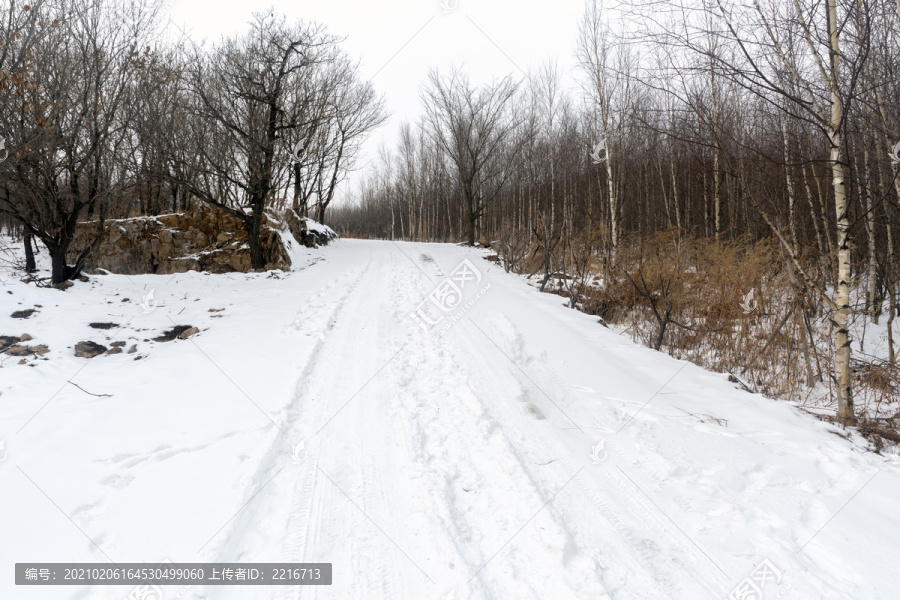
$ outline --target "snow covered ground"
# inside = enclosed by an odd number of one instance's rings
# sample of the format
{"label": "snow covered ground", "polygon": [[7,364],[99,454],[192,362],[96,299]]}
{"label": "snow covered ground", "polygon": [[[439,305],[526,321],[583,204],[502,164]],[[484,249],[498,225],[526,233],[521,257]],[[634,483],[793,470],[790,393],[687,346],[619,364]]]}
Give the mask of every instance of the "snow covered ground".
{"label": "snow covered ground", "polygon": [[[15,562],[332,562],[333,586],[167,588],[165,598],[218,599],[710,599],[739,598],[753,572],[765,598],[894,599],[900,586],[900,461],[865,451],[866,442],[782,403],[740,391],[723,376],[639,346],[481,258],[483,252],[451,245],[342,240],[327,248],[296,251],[292,273],[93,276],[64,292],[21,283],[9,268],[0,273],[0,336],[28,334],[51,349],[43,358],[0,358],[0,560],[0,599],[126,599],[133,587],[15,587]],[[137,346],[136,352],[77,359],[72,348],[81,340]],[[173,325],[196,325],[201,332],[185,340],[151,341]],[[37,307],[27,319],[11,318],[11,312]],[[89,327],[92,322],[116,323],[108,331]]]}

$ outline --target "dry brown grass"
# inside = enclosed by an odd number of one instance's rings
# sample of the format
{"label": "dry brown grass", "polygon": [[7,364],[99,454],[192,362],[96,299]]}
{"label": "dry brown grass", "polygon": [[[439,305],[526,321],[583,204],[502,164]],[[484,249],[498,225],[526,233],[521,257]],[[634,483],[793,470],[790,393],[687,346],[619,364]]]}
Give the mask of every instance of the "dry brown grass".
{"label": "dry brown grass", "polygon": [[[627,239],[604,287],[595,290],[585,305],[586,310],[605,314],[606,321],[628,328],[634,339],[654,347],[658,343],[662,324],[657,314],[666,309],[671,312],[659,349],[716,371],[733,373],[757,391],[776,397],[796,394],[801,383],[816,383],[819,370],[813,366],[821,362],[820,349],[804,340],[804,314],[809,299],[797,294],[785,270],[776,246],[768,241],[749,243],[741,239],[724,242],[679,236],[677,231],[666,231],[647,239]],[[808,354],[810,369],[805,368]]]}
{"label": "dry brown grass", "polygon": [[[744,239],[721,241],[692,238],[670,229],[645,239],[637,236],[621,240],[613,263],[595,235],[575,236],[553,255],[554,275],[547,290],[570,298],[579,273],[572,268],[584,263],[586,250],[594,255],[590,263],[597,281],[583,288],[576,306],[653,348],[659,340],[662,314],[670,310],[660,350],[710,369],[731,374],[753,391],[826,409],[830,406],[831,326],[819,299],[793,282],[776,241],[751,242]],[[896,431],[896,403],[900,393],[900,367],[870,360],[855,365],[855,398],[864,429],[872,435],[877,430]],[[517,264],[517,272],[533,275],[543,273],[543,254],[534,250]]]}

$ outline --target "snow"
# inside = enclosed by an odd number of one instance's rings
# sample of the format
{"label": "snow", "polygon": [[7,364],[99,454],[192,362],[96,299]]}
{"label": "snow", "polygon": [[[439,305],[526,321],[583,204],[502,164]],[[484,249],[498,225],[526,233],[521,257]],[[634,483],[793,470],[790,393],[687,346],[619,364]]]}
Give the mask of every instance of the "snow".
{"label": "snow", "polygon": [[308,230],[313,232],[331,237],[337,237],[337,234],[328,226],[320,223],[308,217],[301,217],[301,220],[304,221]]}
{"label": "snow", "polygon": [[[0,598],[121,600],[132,587],[14,587],[13,562],[332,562],[333,586],[168,588],[165,598],[510,599],[723,599],[765,560],[780,574],[765,585],[763,598],[895,598],[900,579],[899,461],[867,451],[867,442],[797,410],[795,406],[742,391],[722,376],[640,346],[483,259],[484,250],[437,244],[340,240],[317,250],[291,245],[292,271],[247,274],[101,275],[62,291],[22,283],[9,267],[0,271],[0,335],[33,335],[28,344],[48,344],[47,360],[0,358],[0,435],[7,453],[0,465]],[[426,330],[412,315],[420,308],[436,318],[432,295],[468,259],[481,277],[463,287],[465,313]],[[80,340],[137,344],[137,353],[76,359],[72,347]],[[185,341],[147,342],[174,325],[195,325],[201,332]],[[41,305],[29,319],[12,319],[10,312]],[[119,329],[92,330],[90,322],[116,322]]]}

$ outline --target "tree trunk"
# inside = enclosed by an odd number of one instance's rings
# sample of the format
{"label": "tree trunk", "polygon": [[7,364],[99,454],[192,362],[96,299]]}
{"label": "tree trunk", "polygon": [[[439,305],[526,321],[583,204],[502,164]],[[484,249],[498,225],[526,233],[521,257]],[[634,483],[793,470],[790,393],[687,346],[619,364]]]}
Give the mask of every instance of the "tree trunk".
{"label": "tree trunk", "polygon": [[795,223],[795,198],[793,177],[790,166],[790,158],[789,139],[785,112],[787,109],[785,100],[785,105],[780,116],[783,149],[783,155],[786,185],[789,209],[788,214],[788,221],[790,238],[792,246],[792,252],[797,255],[799,248]]}
{"label": "tree trunk", "polygon": [[827,250],[823,241],[819,221],[816,215],[816,211],[813,200],[811,189],[809,185],[807,173],[805,164],[802,168],[803,181],[808,205],[810,209],[811,220],[814,226],[816,242],[820,256],[824,256],[827,254]]}
{"label": "tree trunk", "polygon": [[68,277],[68,268],[66,262],[66,256],[68,248],[68,241],[64,241],[49,248],[51,256],[51,284],[59,284],[64,282]]}
{"label": "tree trunk", "polygon": [[669,162],[672,185],[672,196],[676,222],[676,226],[679,231],[679,237],[681,234],[682,221],[678,195],[676,173],[674,161],[674,150],[670,152],[669,158]]}
{"label": "tree trunk", "polygon": [[720,154],[719,129],[719,114],[718,105],[717,86],[715,78],[715,62],[711,61],[710,65],[713,119],[713,162],[714,196],[714,216],[715,240],[719,242],[721,231],[721,215],[720,168],[719,162]]}
{"label": "tree trunk", "polygon": [[834,348],[835,380],[837,389],[838,411],[837,416],[846,424],[856,424],[852,395],[851,352],[848,329],[850,317],[850,288],[851,266],[849,204],[845,191],[844,168],[840,157],[842,141],[841,129],[843,118],[843,104],[839,87],[839,27],[837,21],[836,0],[827,0],[828,22],[831,46],[830,50],[831,68],[831,120],[828,129],[828,135],[831,147],[830,158],[836,215],[838,263],[834,302],[838,306],[833,315],[834,329]]}
{"label": "tree trunk", "polygon": [[293,168],[293,193],[292,208],[297,214],[305,216],[306,203],[302,196],[302,188],[301,184],[302,170],[299,163],[294,163]]}
{"label": "tree trunk", "polygon": [[874,208],[871,187],[871,173],[869,159],[868,144],[865,135],[863,156],[864,168],[866,219],[866,229],[868,245],[867,301],[869,313],[872,323],[877,324],[881,311],[881,303],[878,299],[877,284],[877,271],[875,225]]}
{"label": "tree trunk", "polygon": [[666,309],[661,317],[657,314],[658,323],[659,321],[659,331],[656,339],[654,343],[654,349],[659,351],[664,341],[665,336],[672,309],[672,305],[667,303]]}
{"label": "tree trunk", "polygon": [[477,217],[475,196],[477,192],[473,189],[474,185],[470,182],[464,191],[467,210],[466,209],[467,232],[467,242],[469,246],[474,246],[476,237],[476,225]]}
{"label": "tree trunk", "polygon": [[611,144],[608,140],[606,151],[606,161],[607,181],[609,197],[611,238],[611,261],[614,265],[616,261],[616,256],[619,244],[619,225],[618,214],[617,191],[615,183],[615,175],[612,164],[611,150],[610,148]]}
{"label": "tree trunk", "polygon": [[[849,204],[846,197],[844,186],[844,168],[840,162],[839,147],[832,147],[831,156],[837,222],[838,274],[835,297],[836,309],[833,316],[834,328],[834,349],[835,375],[838,397],[838,417],[846,423],[855,423],[855,416],[853,404],[850,362],[851,352],[848,328],[850,317],[850,295],[851,255],[849,239],[850,220],[848,214]],[[832,144],[840,144],[840,134],[836,132],[832,134]]]}
{"label": "tree trunk", "polygon": [[892,235],[893,220],[892,213],[889,213],[886,226],[888,258],[886,268],[886,282],[889,304],[889,312],[887,322],[887,329],[889,360],[889,364],[892,368],[895,363],[896,359],[893,335],[893,323],[897,308],[895,289],[894,270],[894,251]]}
{"label": "tree trunk", "polygon": [[32,273],[36,271],[36,264],[32,244],[32,235],[29,231],[24,234],[24,247],[26,262],[25,269],[28,274]]}
{"label": "tree trunk", "polygon": [[248,217],[244,222],[246,230],[248,234],[248,242],[250,253],[252,269],[264,269],[266,265],[260,234],[262,217],[262,212],[255,209],[253,214]]}

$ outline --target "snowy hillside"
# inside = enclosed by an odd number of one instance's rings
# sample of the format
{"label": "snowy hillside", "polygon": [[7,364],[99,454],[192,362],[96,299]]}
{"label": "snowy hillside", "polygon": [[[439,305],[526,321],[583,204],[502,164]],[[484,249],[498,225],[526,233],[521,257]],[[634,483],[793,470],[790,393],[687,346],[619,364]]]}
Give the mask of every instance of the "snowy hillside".
{"label": "snowy hillside", "polygon": [[[341,240],[326,248],[294,250],[292,272],[93,276],[64,291],[23,283],[10,267],[0,272],[0,334],[49,348],[45,355],[0,355],[0,599],[116,600],[130,597],[131,587],[16,587],[12,571],[15,562],[331,562],[332,586],[167,588],[164,598],[217,599],[599,600],[760,598],[746,593],[752,582],[766,598],[892,600],[900,586],[900,459],[867,452],[865,441],[782,403],[740,390],[723,376],[639,346],[482,258],[484,251],[452,245]],[[75,345],[86,340],[122,352],[76,358]],[[199,332],[163,342],[175,326],[196,327]]]}

